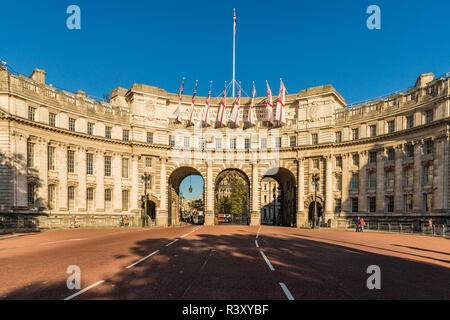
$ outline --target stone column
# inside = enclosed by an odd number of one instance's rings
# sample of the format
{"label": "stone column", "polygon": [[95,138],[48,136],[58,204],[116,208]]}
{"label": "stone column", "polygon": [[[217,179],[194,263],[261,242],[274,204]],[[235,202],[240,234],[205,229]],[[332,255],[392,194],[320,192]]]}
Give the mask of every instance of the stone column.
{"label": "stone column", "polygon": [[349,170],[348,172],[349,167],[349,163],[351,160],[351,158],[349,154],[343,154],[342,157],[342,189],[341,206],[341,210],[343,214],[343,216],[349,215],[350,211],[349,194],[350,183]]}
{"label": "stone column", "polygon": [[214,201],[214,195],[213,180],[212,165],[212,161],[208,160],[206,162],[207,166],[206,185],[206,206],[205,221],[205,225],[207,225],[211,226],[215,224]]}
{"label": "stone column", "polygon": [[138,190],[139,184],[138,163],[138,158],[140,158],[136,155],[132,155],[131,158],[131,193],[129,201],[130,201],[130,211],[135,214],[136,218],[139,219],[139,197]]}
{"label": "stone column", "polygon": [[304,173],[304,159],[300,157],[297,160],[297,178],[298,176],[297,183],[297,220],[296,218],[297,224],[297,228],[304,226],[307,222],[307,216],[304,209],[304,178],[305,180]]}
{"label": "stone column", "polygon": [[75,171],[77,174],[78,179],[78,183],[76,195],[76,199],[75,203],[77,208],[76,211],[81,212],[87,212],[86,185],[86,150],[83,148],[77,148],[75,155]]}
{"label": "stone column", "polygon": [[358,211],[362,213],[362,214],[366,214],[367,212],[367,174],[368,156],[367,151],[363,151],[359,153],[359,181],[358,190],[359,194],[358,201]]}
{"label": "stone column", "polygon": [[97,212],[103,212],[105,211],[104,202],[105,202],[104,195],[104,156],[103,152],[99,151],[95,153],[95,160],[94,171],[96,175],[96,189],[95,194],[96,198],[95,205],[96,209],[94,210]]}
{"label": "stone column", "polygon": [[402,164],[403,160],[402,145],[395,146],[395,181],[394,186],[395,184],[394,195],[394,213],[402,214],[403,210],[403,179],[402,168],[403,170]]}
{"label": "stone column", "polygon": [[112,167],[112,171],[114,184],[113,193],[113,212],[117,213],[121,213],[122,211],[122,182],[121,184],[122,176],[122,160],[121,154],[117,153],[113,153],[112,163],[113,161]]}
{"label": "stone column", "polygon": [[160,206],[159,210],[156,215],[156,225],[159,226],[167,226],[168,224],[168,213],[167,190],[166,167],[167,159],[165,158],[161,158],[160,163],[160,201]]}
{"label": "stone column", "polygon": [[67,179],[68,181],[67,155],[68,149],[66,145],[62,144],[58,146],[59,151],[56,156],[57,162],[57,168],[59,179],[59,192],[57,206],[58,211],[68,211],[68,192]]}
{"label": "stone column", "polygon": [[332,164],[334,157],[330,155],[326,157],[326,167],[325,188],[325,210],[323,219],[326,224],[329,219],[332,219],[333,215],[333,196],[332,192],[333,188],[332,177]]}
{"label": "stone column", "polygon": [[48,208],[48,150],[48,144],[46,140],[39,138],[36,143],[35,148],[35,166],[39,173],[39,180],[38,187],[36,193],[36,197],[37,201],[36,206],[39,210],[43,210]]}
{"label": "stone column", "polygon": [[445,213],[446,206],[444,201],[445,199],[444,190],[445,190],[444,186],[449,184],[448,178],[446,179],[445,165],[446,145],[446,137],[441,137],[434,140],[433,163],[433,184],[432,213]]}
{"label": "stone column", "polygon": [[413,212],[417,214],[424,214],[423,202],[423,198],[422,177],[423,173],[422,156],[422,141],[414,141],[414,164],[413,185],[413,189],[414,193],[413,200]]}
{"label": "stone column", "polygon": [[250,225],[253,226],[259,226],[261,223],[261,218],[260,207],[259,203],[258,198],[260,194],[259,192],[258,165],[256,161],[251,164],[252,166],[252,184],[251,182],[252,189],[251,187],[252,203],[251,216]]}
{"label": "stone column", "polygon": [[379,149],[381,150],[377,150],[377,162],[376,167],[377,171],[376,176],[376,213],[380,214],[384,214],[385,210],[385,182],[384,159],[384,149]]}

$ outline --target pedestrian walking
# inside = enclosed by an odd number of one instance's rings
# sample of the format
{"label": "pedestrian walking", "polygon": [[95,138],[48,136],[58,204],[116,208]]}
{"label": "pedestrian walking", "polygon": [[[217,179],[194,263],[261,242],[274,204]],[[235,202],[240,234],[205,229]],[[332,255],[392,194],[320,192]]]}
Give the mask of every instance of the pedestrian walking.
{"label": "pedestrian walking", "polygon": [[360,231],[363,232],[365,226],[365,222],[363,218],[361,218],[360,221]]}
{"label": "pedestrian walking", "polygon": [[129,225],[128,216],[125,216],[124,221],[124,226],[128,226]]}
{"label": "pedestrian walking", "polygon": [[360,230],[360,217],[357,217],[355,221],[356,227],[356,232],[359,232]]}

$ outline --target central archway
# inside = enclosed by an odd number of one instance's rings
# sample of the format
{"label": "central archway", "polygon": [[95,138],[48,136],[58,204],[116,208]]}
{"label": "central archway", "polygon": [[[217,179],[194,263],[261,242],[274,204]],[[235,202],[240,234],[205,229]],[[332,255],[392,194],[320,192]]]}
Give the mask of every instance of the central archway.
{"label": "central archway", "polygon": [[226,169],[220,172],[216,178],[214,194],[215,202],[215,224],[235,224],[250,225],[250,181],[247,175],[242,171],[238,169]]}
{"label": "central archway", "polygon": [[196,169],[192,167],[179,167],[172,172],[169,178],[168,185],[168,222],[168,226],[180,224],[181,221],[185,220],[183,214],[183,200],[186,200],[181,194],[180,186],[183,181],[186,177],[193,176],[200,176],[203,182],[201,196],[203,202],[205,192],[205,188],[204,179],[201,173]]}

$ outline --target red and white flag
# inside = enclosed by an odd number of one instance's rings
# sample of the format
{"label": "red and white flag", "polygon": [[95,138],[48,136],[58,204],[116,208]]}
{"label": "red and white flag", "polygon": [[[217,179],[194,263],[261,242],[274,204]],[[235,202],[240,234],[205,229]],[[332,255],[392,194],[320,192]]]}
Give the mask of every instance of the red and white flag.
{"label": "red and white flag", "polygon": [[219,109],[218,116],[217,120],[223,125],[226,125],[225,113],[226,105],[226,81],[225,83],[225,87],[223,97],[221,101]]}
{"label": "red and white flag", "polygon": [[234,104],[234,106],[231,113],[230,118],[229,120],[233,122],[237,126],[239,126],[239,118],[240,104],[241,90],[241,86],[239,83],[239,87],[238,96]]}
{"label": "red and white flag", "polygon": [[252,99],[250,105],[248,116],[248,122],[255,126],[256,123],[256,117],[254,107],[254,102],[256,93],[255,86],[255,85],[253,81],[253,86]]}
{"label": "red and white flag", "polygon": [[208,125],[209,125],[209,116],[210,100],[212,84],[212,82],[211,80],[210,87],[207,99],[205,105],[203,114],[202,119],[202,121]]}
{"label": "red and white flag", "polygon": [[196,92],[197,88],[198,80],[196,80],[196,82],[193,95],[192,100],[191,110],[190,115],[189,122],[193,124],[194,123],[193,120],[194,109],[195,101]]}
{"label": "red and white flag", "polygon": [[266,79],[267,89],[267,99],[266,116],[267,114],[266,120],[270,122],[271,123],[273,123],[273,102],[272,93],[268,83]]}
{"label": "red and white flag", "polygon": [[180,121],[181,109],[182,96],[183,92],[184,78],[182,79],[182,83],[179,90],[178,95],[178,105],[173,115],[175,116],[177,121]]}
{"label": "red and white flag", "polygon": [[276,112],[276,120],[279,122],[283,124],[286,123],[285,108],[285,98],[286,90],[284,85],[281,79],[280,80],[280,89],[277,103]]}

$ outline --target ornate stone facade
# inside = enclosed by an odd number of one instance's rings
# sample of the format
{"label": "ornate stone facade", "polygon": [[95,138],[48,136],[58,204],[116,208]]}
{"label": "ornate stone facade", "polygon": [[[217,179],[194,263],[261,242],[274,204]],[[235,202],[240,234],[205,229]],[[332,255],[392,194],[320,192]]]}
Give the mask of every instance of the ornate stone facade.
{"label": "ornate stone facade", "polygon": [[[5,70],[0,71],[0,212],[5,218],[23,220],[33,216],[41,227],[67,227],[76,222],[87,226],[118,225],[120,215],[129,215],[133,225],[140,225],[144,214],[143,195],[147,192],[147,212],[151,221],[162,227],[179,223],[179,186],[183,178],[191,174],[201,175],[204,181],[205,224],[214,225],[215,191],[219,174],[225,170],[236,170],[245,177],[250,187],[249,211],[252,225],[260,225],[262,204],[262,180],[269,177],[275,179],[279,186],[280,224],[299,227],[308,224],[314,199],[318,204],[325,222],[329,223],[364,216],[368,220],[399,220],[424,221],[431,216],[438,220],[449,220],[450,119],[449,74],[435,79],[432,74],[421,74],[413,88],[384,98],[349,107],[339,93],[330,85],[311,88],[286,96],[287,124],[270,126],[265,121],[265,98],[256,98],[257,126],[253,127],[246,122],[250,98],[241,98],[241,128],[192,125],[173,122],[172,115],[178,103],[177,95],[152,86],[135,84],[128,90],[118,87],[111,92],[109,102],[98,102],[81,91],[74,93],[59,91],[45,83],[45,72],[37,68],[30,77],[13,75]],[[194,118],[200,120],[206,98],[196,97]],[[212,98],[210,118],[216,119],[220,98]],[[191,96],[183,96],[183,117],[187,119]],[[315,198],[312,175],[318,175],[320,181]],[[231,111],[233,99],[227,98],[227,114]],[[145,172],[149,177],[146,183],[142,177]]]}

